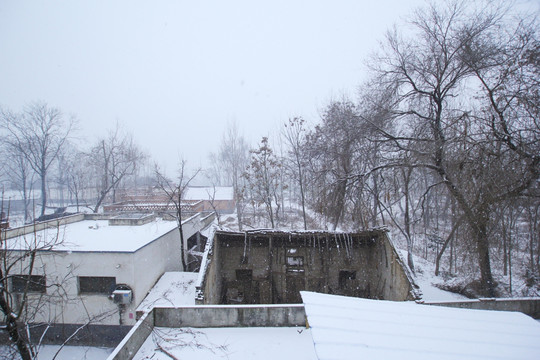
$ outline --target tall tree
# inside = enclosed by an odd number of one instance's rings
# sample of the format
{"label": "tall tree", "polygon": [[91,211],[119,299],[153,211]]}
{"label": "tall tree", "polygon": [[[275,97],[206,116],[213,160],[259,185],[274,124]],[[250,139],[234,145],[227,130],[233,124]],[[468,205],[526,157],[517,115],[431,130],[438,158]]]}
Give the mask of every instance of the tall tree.
{"label": "tall tree", "polygon": [[187,238],[185,241],[182,225],[183,215],[183,206],[186,206],[183,202],[185,196],[189,185],[194,178],[200,173],[200,168],[194,171],[191,176],[188,175],[187,162],[185,159],[180,159],[177,171],[177,179],[173,181],[166,176],[159,168],[156,164],[155,169],[155,179],[157,189],[164,194],[167,200],[167,205],[172,205],[174,208],[173,216],[177,223],[177,227],[179,234],[181,249],[183,271],[187,271],[187,253],[186,246]]}
{"label": "tall tree", "polygon": [[146,155],[135,142],[131,134],[122,131],[118,123],[116,127],[108,133],[107,137],[99,139],[92,148],[89,154],[90,162],[97,177],[97,183],[98,195],[94,211],[97,212],[105,199],[110,195],[112,203],[116,201],[116,192],[122,181],[128,176],[135,174],[139,168],[146,159]]}
{"label": "tall tree", "polygon": [[358,110],[356,105],[345,98],[344,100],[331,102],[323,111],[320,125],[316,126],[314,130],[309,133],[307,138],[310,161],[310,167],[313,174],[313,184],[318,190],[319,194],[318,199],[321,203],[317,208],[324,210],[329,217],[335,230],[345,213],[347,199],[355,164],[355,156],[360,136],[358,132]]}
{"label": "tall tree", "polygon": [[16,190],[20,193],[23,203],[24,223],[27,223],[31,218],[30,212],[31,206],[31,196],[33,191],[34,173],[24,155],[15,148],[14,148],[9,144],[3,144],[3,151],[5,155],[4,162],[5,167],[4,172],[7,176],[8,183],[11,188]]}
{"label": "tall tree", "polygon": [[236,204],[239,230],[242,231],[244,202],[244,179],[242,175],[249,163],[249,148],[246,141],[239,131],[235,123],[230,123],[222,138],[220,146],[219,153],[214,158],[215,166],[221,170],[223,182],[228,185],[232,185]]}
{"label": "tall tree", "polygon": [[290,119],[284,126],[283,135],[284,136],[289,149],[289,157],[293,170],[294,178],[298,184],[300,195],[300,200],[302,208],[302,213],[304,230],[307,230],[305,195],[305,184],[306,180],[305,173],[305,159],[306,155],[305,146],[306,131],[304,118],[299,117],[295,117]]}
{"label": "tall tree", "polygon": [[35,173],[39,176],[41,184],[41,211],[40,216],[44,215],[48,200],[47,191],[47,177],[50,167],[57,158],[72,131],[76,120],[72,117],[66,120],[59,108],[49,107],[46,103],[36,102],[25,107],[21,113],[15,113],[5,110],[1,112],[2,127],[7,133],[4,140],[10,147],[14,151],[22,155],[26,160]]}
{"label": "tall tree", "polygon": [[374,67],[380,84],[394,95],[393,110],[401,125],[395,133],[383,132],[396,151],[406,151],[414,156],[413,167],[424,167],[434,172],[458,205],[471,232],[476,250],[482,293],[488,296],[495,296],[495,285],[491,271],[489,229],[493,208],[501,200],[522,194],[538,177],[538,158],[513,149],[515,134],[505,133],[477,101],[479,93],[474,90],[473,76],[476,70],[463,58],[477,41],[487,34],[500,31],[501,22],[505,15],[501,8],[489,3],[480,9],[474,6],[468,8],[465,3],[449,1],[439,6],[433,4],[425,10],[418,10],[412,22],[415,33],[409,38],[402,38],[396,31],[389,33],[382,54],[376,59]]}
{"label": "tall tree", "polygon": [[259,148],[251,150],[251,160],[243,176],[246,180],[251,191],[251,202],[257,205],[264,205],[272,228],[275,228],[278,218],[279,208],[274,212],[274,204],[279,207],[279,194],[278,196],[280,173],[280,164],[269,145],[268,137],[263,137],[260,144]]}

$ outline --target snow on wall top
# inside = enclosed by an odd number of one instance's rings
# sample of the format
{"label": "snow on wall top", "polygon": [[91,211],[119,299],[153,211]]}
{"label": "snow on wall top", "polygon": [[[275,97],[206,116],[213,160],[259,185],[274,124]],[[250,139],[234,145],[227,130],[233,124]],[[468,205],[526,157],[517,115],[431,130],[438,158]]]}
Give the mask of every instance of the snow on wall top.
{"label": "snow on wall top", "polygon": [[167,307],[171,306],[175,307],[195,304],[195,282],[198,275],[197,273],[182,272],[165,272],[156,284],[142,302],[137,309],[137,311],[149,311],[154,307]]}
{"label": "snow on wall top", "polygon": [[521,313],[480,310],[470,310],[422,305],[411,302],[398,302],[353,298],[302,291],[301,293],[319,360],[342,359],[398,359],[402,360],[441,359],[540,359],[540,324],[531,318]]}
{"label": "snow on wall top", "polygon": [[[188,187],[186,193],[182,195],[184,200],[210,200],[213,196],[214,200],[233,200],[234,196],[233,187]],[[213,193],[215,188],[215,194]]]}
{"label": "snow on wall top", "polygon": [[134,226],[109,225],[107,220],[86,220],[60,226],[37,231],[35,235],[33,233],[9,239],[6,245],[9,250],[19,250],[40,248],[46,250],[84,252],[134,252],[161,236],[176,228],[176,222],[158,219],[144,225]]}

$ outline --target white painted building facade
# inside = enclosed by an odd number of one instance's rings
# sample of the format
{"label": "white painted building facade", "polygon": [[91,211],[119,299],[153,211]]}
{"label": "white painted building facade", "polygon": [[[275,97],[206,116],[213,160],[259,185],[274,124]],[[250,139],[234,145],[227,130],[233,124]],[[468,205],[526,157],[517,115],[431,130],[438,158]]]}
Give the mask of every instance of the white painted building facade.
{"label": "white painted building facade", "polygon": [[[135,325],[135,310],[162,274],[169,271],[182,271],[181,253],[178,229],[175,221],[154,220],[141,225],[110,225],[107,220],[81,220],[55,226],[53,221],[48,227],[23,235],[9,237],[6,243],[11,261],[23,254],[27,248],[40,248],[36,253],[32,274],[35,285],[29,293],[29,309],[38,309],[33,322],[46,322],[60,324],[83,324],[88,323],[106,325]],[[10,284],[11,290],[17,298],[16,275],[28,275],[28,265],[31,260],[29,256],[15,264],[9,273],[12,277]],[[185,240],[200,230],[201,224],[199,214],[183,222]],[[128,304],[120,305],[113,300],[111,293],[116,289],[131,289],[132,299]]]}

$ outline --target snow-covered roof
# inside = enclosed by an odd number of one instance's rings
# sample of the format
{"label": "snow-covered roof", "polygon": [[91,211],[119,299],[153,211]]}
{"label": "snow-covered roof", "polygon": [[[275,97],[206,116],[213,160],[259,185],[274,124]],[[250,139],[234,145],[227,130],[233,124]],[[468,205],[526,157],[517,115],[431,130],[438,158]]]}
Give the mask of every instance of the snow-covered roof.
{"label": "snow-covered roof", "polygon": [[234,196],[233,187],[188,187],[187,190],[183,196],[183,200],[211,200],[213,196],[213,200],[233,200]]}
{"label": "snow-covered roof", "polygon": [[540,324],[533,319],[521,313],[479,310],[469,310],[423,305],[412,302],[395,302],[354,298],[301,291],[317,354],[319,360],[341,359],[399,359],[403,360],[440,359],[540,359]]}
{"label": "snow-covered roof", "polygon": [[134,356],[132,360],[142,360],[146,359],[159,360],[170,360],[174,358],[185,360],[195,360],[199,359],[212,360],[243,360],[248,359],[267,360],[284,359],[307,360],[315,360],[316,358],[309,330],[301,327],[275,327],[199,328],[195,329],[189,328],[164,328],[156,327],[151,335],[147,337],[146,341]]}
{"label": "snow-covered roof", "polygon": [[11,250],[19,250],[33,248],[40,248],[58,251],[105,252],[133,252],[137,250],[177,227],[176,221],[166,221],[157,219],[146,224],[137,226],[121,225],[110,226],[107,220],[85,220],[39,231],[35,235],[32,233],[7,240],[7,248]]}
{"label": "snow-covered roof", "polygon": [[195,282],[198,276],[198,273],[183,272],[165,272],[146,297],[141,303],[137,309],[137,311],[148,311],[155,307],[167,307],[171,306],[175,307],[189,305],[195,305]]}

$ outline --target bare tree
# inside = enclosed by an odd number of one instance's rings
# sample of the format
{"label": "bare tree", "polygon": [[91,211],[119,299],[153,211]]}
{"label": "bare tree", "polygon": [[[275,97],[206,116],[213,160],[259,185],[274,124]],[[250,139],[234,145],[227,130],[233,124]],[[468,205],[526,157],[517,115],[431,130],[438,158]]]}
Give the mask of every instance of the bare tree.
{"label": "bare tree", "polygon": [[20,194],[23,202],[24,222],[26,224],[31,218],[30,209],[31,211],[31,196],[33,191],[34,181],[34,173],[24,155],[15,149],[9,143],[3,145],[3,150],[5,155],[4,162],[5,170],[4,172],[7,176],[10,187],[17,190]]}
{"label": "bare tree", "polygon": [[218,155],[213,155],[213,162],[216,173],[221,173],[218,176],[224,184],[232,185],[236,204],[239,230],[242,231],[243,221],[244,197],[244,179],[242,175],[248,165],[249,159],[249,148],[244,138],[240,133],[235,123],[231,123],[228,127],[222,138]]}
{"label": "bare tree", "polygon": [[4,140],[10,147],[14,151],[22,155],[41,180],[41,216],[44,215],[47,204],[47,176],[50,167],[57,158],[69,136],[75,123],[75,119],[72,117],[66,120],[60,110],[54,107],[50,107],[45,103],[36,102],[26,106],[22,113],[15,113],[5,110],[1,111],[2,128],[8,133]]}
{"label": "bare tree", "polygon": [[174,213],[173,215],[177,223],[177,228],[179,233],[182,257],[182,265],[185,272],[187,269],[187,253],[182,226],[183,214],[185,204],[183,202],[187,189],[192,180],[200,173],[200,168],[194,171],[191,176],[188,175],[186,166],[187,161],[183,159],[180,159],[177,171],[177,179],[173,181],[166,177],[156,164],[155,169],[156,188],[163,193],[166,197],[168,205],[172,205],[174,208]]}
{"label": "bare tree", "polygon": [[263,137],[259,148],[251,151],[251,161],[243,175],[246,180],[251,191],[251,200],[254,205],[264,205],[272,228],[276,227],[277,220],[275,216],[279,214],[279,207],[274,214],[274,203],[278,207],[280,202],[278,198],[280,164],[269,145],[267,137]]}
{"label": "bare tree", "polygon": [[99,139],[97,143],[91,150],[89,154],[90,162],[95,172],[97,179],[98,197],[93,211],[97,212],[105,199],[110,195],[113,203],[116,201],[116,191],[123,180],[128,176],[135,174],[138,169],[146,159],[146,155],[141,150],[135,142],[131,134],[122,132],[119,123],[115,128],[109,132],[106,138]]}
{"label": "bare tree", "polygon": [[91,174],[88,172],[89,159],[87,154],[75,150],[75,151],[71,153],[67,161],[63,170],[65,175],[67,188],[69,193],[70,201],[75,203],[77,212],[79,212],[81,206],[88,206],[86,202],[85,195],[88,191],[90,187]]}
{"label": "bare tree", "polygon": [[[505,130],[505,121],[495,120],[476,100],[473,77],[478,71],[463,59],[471,48],[475,48],[475,42],[488,34],[499,31],[504,12],[492,4],[479,9],[475,7],[467,8],[464,2],[447,2],[440,6],[432,5],[426,10],[418,10],[412,23],[415,30],[414,38],[406,39],[400,37],[396,31],[389,33],[382,55],[375,59],[375,69],[379,83],[394,95],[393,109],[395,116],[402,124],[398,131],[384,134],[396,151],[408,151],[415,157],[414,167],[424,167],[434,172],[458,205],[473,236],[480,273],[481,293],[490,296],[495,296],[495,285],[491,271],[489,229],[493,206],[505,199],[523,194],[539,176],[538,165],[540,159],[525,147],[517,144],[517,133]],[[526,136],[527,142],[532,140],[530,136]]]}
{"label": "bare tree", "polygon": [[302,213],[304,229],[307,230],[305,195],[305,175],[304,164],[306,155],[305,154],[305,144],[306,130],[304,126],[305,120],[300,117],[295,117],[291,119],[284,126],[283,134],[289,148],[289,155],[292,165],[295,180],[298,182],[300,194],[300,198],[302,209]]}
{"label": "bare tree", "polygon": [[324,110],[321,117],[321,124],[308,134],[307,139],[310,162],[310,170],[312,174],[312,183],[318,193],[315,197],[320,203],[314,207],[326,212],[330,219],[335,230],[346,212],[348,196],[355,165],[355,156],[360,137],[358,133],[358,110],[356,105],[345,98],[344,100],[331,102]]}

